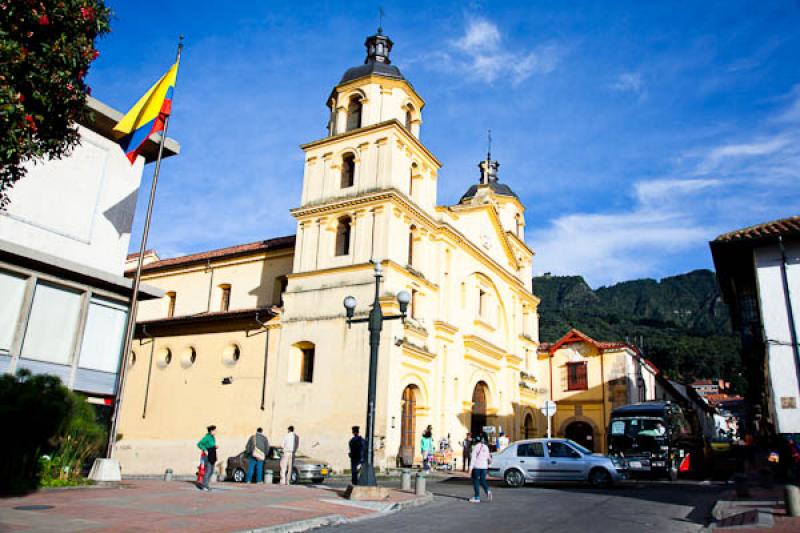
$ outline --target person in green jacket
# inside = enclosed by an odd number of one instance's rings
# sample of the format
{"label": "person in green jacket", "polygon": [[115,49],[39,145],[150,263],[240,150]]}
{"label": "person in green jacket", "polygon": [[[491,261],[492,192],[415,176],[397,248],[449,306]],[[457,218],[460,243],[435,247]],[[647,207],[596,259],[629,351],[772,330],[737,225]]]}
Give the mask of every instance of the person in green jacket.
{"label": "person in green jacket", "polygon": [[201,460],[204,465],[204,473],[202,483],[200,487],[201,490],[210,491],[209,484],[210,478],[217,460],[217,449],[215,437],[216,429],[216,425],[211,425],[207,427],[207,432],[197,444],[198,448],[202,450]]}
{"label": "person in green jacket", "polygon": [[430,470],[430,463],[434,448],[432,434],[432,426],[428,425],[420,441],[420,448],[423,460],[423,467],[425,471]]}

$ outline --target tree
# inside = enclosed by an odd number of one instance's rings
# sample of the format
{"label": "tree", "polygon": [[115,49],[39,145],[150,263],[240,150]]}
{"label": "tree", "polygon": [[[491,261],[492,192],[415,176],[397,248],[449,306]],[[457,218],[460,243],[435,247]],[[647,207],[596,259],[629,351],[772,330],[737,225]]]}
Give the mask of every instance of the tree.
{"label": "tree", "polygon": [[110,12],[102,0],[0,0],[0,209],[8,207],[8,190],[26,174],[25,163],[36,159],[65,157],[80,142],[76,124],[84,115],[86,96],[90,91],[84,80],[90,64],[99,54],[94,45],[97,37],[108,32]]}

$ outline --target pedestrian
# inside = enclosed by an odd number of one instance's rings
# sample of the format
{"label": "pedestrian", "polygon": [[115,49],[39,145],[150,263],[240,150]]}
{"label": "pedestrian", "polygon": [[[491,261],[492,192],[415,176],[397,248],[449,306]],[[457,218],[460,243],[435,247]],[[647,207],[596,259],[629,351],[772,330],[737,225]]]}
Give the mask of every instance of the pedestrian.
{"label": "pedestrian", "polygon": [[360,436],[360,430],[359,426],[352,426],[352,437],[349,442],[349,455],[351,467],[351,477],[352,485],[358,485],[358,475],[360,466],[365,462],[366,442],[364,438]]}
{"label": "pedestrian", "polygon": [[488,501],[492,501],[492,494],[487,483],[486,479],[488,468],[491,462],[491,455],[483,435],[478,435],[471,453],[471,475],[474,492],[474,496],[468,501],[471,503],[480,503],[480,487],[484,489]]}
{"label": "pedestrian", "polygon": [[450,448],[450,436],[448,433],[447,436],[442,437],[439,442],[439,451],[441,452],[445,452],[449,450]]}
{"label": "pedestrian", "polygon": [[430,463],[434,448],[432,432],[432,426],[428,425],[420,441],[420,448],[423,460],[423,468],[426,472],[430,470]]}
{"label": "pedestrian", "polygon": [[207,427],[207,432],[197,444],[198,448],[201,449],[201,461],[204,468],[204,472],[200,489],[210,492],[209,483],[217,458],[217,449],[215,437],[216,429],[216,425],[211,425]]}
{"label": "pedestrian", "polygon": [[471,455],[473,444],[473,438],[472,433],[468,432],[465,438],[461,443],[462,447],[462,472],[466,472],[470,466],[471,462]]}
{"label": "pedestrian", "polygon": [[501,431],[497,440],[497,451],[499,452],[506,448],[509,444],[510,442],[509,438]]}
{"label": "pedestrian", "polygon": [[280,483],[284,485],[289,485],[292,477],[294,457],[299,447],[299,438],[294,431],[294,426],[288,426],[288,433],[284,436],[282,444],[283,452],[280,461]]}
{"label": "pedestrian", "polygon": [[269,446],[268,439],[263,434],[263,430],[260,426],[250,438],[247,443],[245,450],[248,460],[248,466],[246,482],[248,483],[252,482],[254,471],[256,476],[256,483],[263,483],[263,471],[264,463]]}

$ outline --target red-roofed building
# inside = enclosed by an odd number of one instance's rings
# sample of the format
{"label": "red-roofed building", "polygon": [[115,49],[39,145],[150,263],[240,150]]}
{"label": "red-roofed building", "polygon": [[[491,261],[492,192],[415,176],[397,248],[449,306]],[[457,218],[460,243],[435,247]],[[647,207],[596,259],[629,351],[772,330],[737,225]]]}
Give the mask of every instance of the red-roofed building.
{"label": "red-roofed building", "polygon": [[606,429],[612,410],[620,406],[659,398],[657,380],[658,369],[643,357],[635,346],[619,341],[598,341],[576,329],[572,329],[560,339],[551,343],[542,343],[538,349],[538,386],[542,393],[557,404],[557,412],[552,422],[553,436],[570,438],[595,451],[606,451]]}

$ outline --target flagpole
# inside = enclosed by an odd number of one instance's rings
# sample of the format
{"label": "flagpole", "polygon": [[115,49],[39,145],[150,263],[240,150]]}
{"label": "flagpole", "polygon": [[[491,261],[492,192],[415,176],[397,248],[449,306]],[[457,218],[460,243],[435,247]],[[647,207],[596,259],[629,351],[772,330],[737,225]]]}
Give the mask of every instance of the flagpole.
{"label": "flagpole", "polygon": [[[116,394],[106,455],[111,458],[119,419],[119,409],[121,402],[129,356],[132,346],[135,329],[142,266],[147,244],[160,168],[171,114],[165,117],[164,127],[160,134],[161,135],[156,163],[152,179],[148,204],[132,288],[131,304],[128,316],[125,338],[116,386]],[[179,63],[183,46],[183,36],[180,35],[176,57],[176,64]],[[177,77],[175,83],[177,86]]]}

